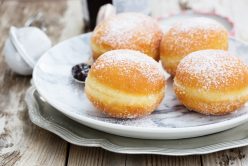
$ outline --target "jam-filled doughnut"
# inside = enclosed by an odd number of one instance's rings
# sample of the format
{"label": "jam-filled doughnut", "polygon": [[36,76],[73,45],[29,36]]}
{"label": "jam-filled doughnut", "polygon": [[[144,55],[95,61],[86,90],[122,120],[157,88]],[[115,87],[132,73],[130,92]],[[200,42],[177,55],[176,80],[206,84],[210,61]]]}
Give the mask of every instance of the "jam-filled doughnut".
{"label": "jam-filled doughnut", "polygon": [[150,114],[160,103],[164,96],[166,83],[164,72],[160,64],[150,57],[138,51],[128,50],[114,50],[105,53],[97,59],[91,68],[86,79],[85,86],[85,91],[88,98],[93,104],[97,108],[102,112],[112,117],[121,118],[134,118],[144,116]]}
{"label": "jam-filled doughnut", "polygon": [[93,58],[96,59],[102,54],[108,51],[118,49],[130,49],[140,51],[150,56],[156,60],[160,59],[159,58],[159,45],[162,38],[162,32],[157,21],[150,17],[142,14],[136,13],[122,13],[105,20],[96,27],[93,32],[91,38],[91,45],[93,54]]}
{"label": "jam-filled doughnut", "polygon": [[190,109],[204,114],[211,115],[221,115],[229,113],[234,111],[241,107],[248,99],[248,68],[246,64],[237,57],[231,55],[227,52],[222,50],[203,50],[194,52],[182,59],[177,68],[173,86],[177,97],[186,107]]}
{"label": "jam-filled doughnut", "polygon": [[195,51],[207,49],[214,49],[227,50],[228,46],[228,32],[224,27],[214,20],[208,18],[200,17],[194,18],[186,19],[173,25],[164,35],[161,42],[160,49],[160,58],[164,67],[169,74],[175,75],[176,69],[181,59],[190,53]]}

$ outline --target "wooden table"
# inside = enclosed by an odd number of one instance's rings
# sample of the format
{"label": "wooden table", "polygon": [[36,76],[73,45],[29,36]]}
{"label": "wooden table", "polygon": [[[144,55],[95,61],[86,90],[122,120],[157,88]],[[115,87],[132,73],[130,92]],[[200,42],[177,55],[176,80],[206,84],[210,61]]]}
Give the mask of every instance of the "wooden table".
{"label": "wooden table", "polygon": [[[46,18],[46,25],[48,34],[55,44],[62,40],[82,33],[82,7],[81,0],[0,0],[0,95],[0,165],[40,165],[44,166],[57,165],[134,165],[188,165],[192,166],[197,165],[248,165],[248,148],[246,147],[223,151],[207,155],[200,155],[180,157],[174,157],[155,155],[134,155],[118,154],[106,151],[100,148],[92,148],[75,146],[63,140],[57,136],[34,125],[30,122],[27,111],[27,107],[24,101],[24,96],[27,89],[30,85],[30,77],[19,76],[10,71],[4,61],[3,52],[4,42],[8,35],[9,26],[14,25],[20,27],[31,16],[40,11],[43,12]],[[203,0],[194,2],[193,7],[198,8],[208,8],[208,3],[212,4],[217,12],[231,17],[236,23],[237,38],[248,41],[248,9],[248,0],[238,0],[234,1],[228,0]],[[157,16],[178,12],[179,8],[176,0],[154,0],[152,6],[153,15]]]}

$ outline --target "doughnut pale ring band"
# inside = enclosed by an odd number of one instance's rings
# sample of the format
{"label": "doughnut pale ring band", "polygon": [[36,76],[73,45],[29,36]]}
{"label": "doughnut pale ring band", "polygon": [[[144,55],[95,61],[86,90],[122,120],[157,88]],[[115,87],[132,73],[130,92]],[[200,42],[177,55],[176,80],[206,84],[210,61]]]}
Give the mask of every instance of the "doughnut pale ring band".
{"label": "doughnut pale ring band", "polygon": [[160,28],[158,23],[152,18],[148,16],[142,14],[134,13],[123,13],[115,16],[109,19],[107,19],[98,25],[94,30],[92,34],[91,41],[91,45],[93,53],[93,57],[95,60],[102,54],[106,52],[111,50],[122,49],[130,49],[140,51],[150,56],[156,60],[160,59],[159,58],[159,48],[160,42],[162,38],[162,31]]}
{"label": "doughnut pale ring band", "polygon": [[228,54],[228,52],[220,50],[204,50],[200,51],[194,52],[182,59],[177,68],[176,75],[174,79],[174,83],[173,87],[178,98],[186,107],[190,109],[204,114],[211,115],[221,115],[229,113],[234,111],[244,105],[244,104],[248,99],[248,69],[247,65],[236,57]]}
{"label": "doughnut pale ring band", "polygon": [[164,97],[166,82],[163,69],[154,59],[138,51],[126,50],[114,50],[105,53],[97,59],[91,68],[85,83],[85,91],[88,98],[93,104],[98,109],[111,117],[122,118],[132,118],[141,117],[150,114],[160,103]]}
{"label": "doughnut pale ring band", "polygon": [[227,50],[228,46],[228,33],[222,25],[213,20],[207,18],[203,18],[199,18],[187,19],[172,26],[168,32],[163,36],[160,47],[160,58],[164,67],[169,74],[175,75],[176,69],[181,59],[190,53],[195,51],[208,49],[212,49]]}

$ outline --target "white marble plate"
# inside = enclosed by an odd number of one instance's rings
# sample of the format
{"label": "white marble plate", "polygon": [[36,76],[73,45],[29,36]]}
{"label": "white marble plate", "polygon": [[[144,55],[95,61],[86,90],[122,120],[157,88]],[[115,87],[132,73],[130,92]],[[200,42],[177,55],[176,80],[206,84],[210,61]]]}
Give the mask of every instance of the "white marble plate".
{"label": "white marble plate", "polygon": [[[248,120],[248,110],[247,105],[238,111],[228,115],[222,116],[208,116],[189,111],[182,105],[177,100],[171,88],[172,80],[168,80],[169,85],[167,89],[165,98],[159,107],[150,115],[141,119],[126,120],[111,118],[107,117],[94,108],[85,95],[83,85],[75,82],[72,78],[71,73],[71,67],[76,64],[87,61],[91,55],[91,50],[89,44],[89,38],[90,34],[86,34],[70,39],[59,44],[48,51],[39,61],[34,70],[33,75],[34,83],[38,91],[45,99],[49,103],[64,114],[78,122],[95,129],[118,135],[129,137],[151,139],[174,139],[194,137],[215,133],[232,128]],[[243,59],[248,63],[248,46],[234,39],[230,38],[230,51]]]}

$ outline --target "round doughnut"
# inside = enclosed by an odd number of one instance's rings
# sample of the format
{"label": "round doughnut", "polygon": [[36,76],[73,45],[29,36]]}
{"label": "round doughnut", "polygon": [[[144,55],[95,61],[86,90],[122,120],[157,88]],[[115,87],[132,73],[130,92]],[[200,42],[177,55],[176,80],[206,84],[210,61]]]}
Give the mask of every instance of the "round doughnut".
{"label": "round doughnut", "polygon": [[228,33],[226,29],[221,25],[217,22],[211,19],[202,17],[198,17],[194,18],[188,19],[177,23],[172,26],[167,33],[165,33],[162,39],[160,47],[160,58],[164,67],[166,71],[172,75],[175,75],[176,69],[181,59],[190,53],[195,51],[207,49],[212,49],[227,50],[228,46]]}
{"label": "round doughnut", "polygon": [[203,114],[212,115],[221,115],[229,113],[234,111],[241,107],[248,99],[248,68],[246,64],[238,58],[229,54],[228,52],[221,50],[203,50],[194,52],[182,59],[177,68],[173,86],[177,97],[188,109],[193,110],[199,112]]}
{"label": "round doughnut", "polygon": [[111,117],[122,118],[135,118],[144,116],[150,114],[160,103],[164,96],[166,83],[163,70],[159,63],[150,57],[138,51],[128,50],[114,50],[105,53],[97,59],[91,68],[86,79],[85,88],[86,95],[96,108]]}
{"label": "round doughnut", "polygon": [[152,18],[148,16],[142,14],[136,13],[124,13],[111,17],[113,18],[107,19],[99,24],[94,30],[91,37],[91,45],[93,53],[93,58],[96,59],[102,54],[106,52],[111,50],[122,49],[130,49],[140,51],[150,56],[156,60],[160,59],[159,58],[159,45],[162,38],[162,32],[157,22]]}

